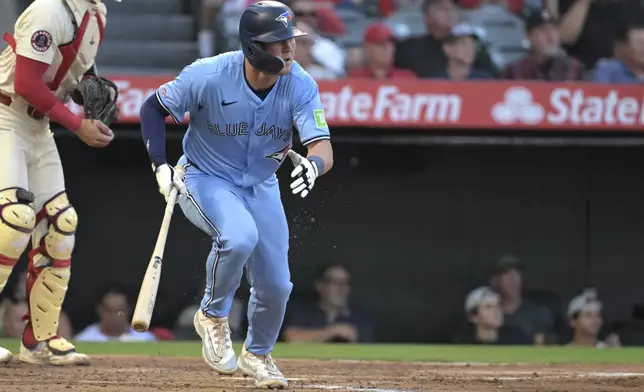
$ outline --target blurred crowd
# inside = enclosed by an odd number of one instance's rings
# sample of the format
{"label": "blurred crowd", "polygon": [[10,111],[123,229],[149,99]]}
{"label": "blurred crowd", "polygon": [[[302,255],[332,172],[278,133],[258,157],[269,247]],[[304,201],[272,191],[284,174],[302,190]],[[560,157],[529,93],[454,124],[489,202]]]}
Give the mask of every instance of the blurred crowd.
{"label": "blurred crowd", "polygon": [[[507,345],[564,345],[603,348],[622,346],[619,334],[603,321],[602,303],[594,289],[588,288],[565,303],[545,297],[539,299],[526,296],[523,286],[524,265],[516,256],[507,255],[500,258],[486,284],[476,288],[464,297],[460,326],[449,340],[456,344]],[[298,296],[290,299],[281,336],[281,341],[294,342],[365,343],[376,342],[378,325],[370,313],[351,298],[351,276],[347,267],[340,263],[327,263],[318,269],[311,292],[316,294],[309,299]],[[94,322],[77,331],[63,310],[58,335],[79,341],[105,342],[114,341],[200,340],[193,328],[193,317],[199,306],[200,297],[182,310],[171,327],[153,327],[148,332],[140,333],[133,330],[130,325],[132,313],[131,291],[118,284],[108,284],[96,296]],[[27,311],[25,285],[26,271],[14,276],[13,288],[0,303],[0,337],[19,338],[24,327],[24,315]],[[229,317],[232,340],[240,342],[244,340],[246,328],[246,303],[240,298],[235,298]]]}
{"label": "blurred crowd", "polygon": [[[455,0],[336,0],[288,0],[300,29],[310,34],[298,40],[296,59],[316,80],[328,80],[349,77],[384,79],[399,78],[429,78],[455,80],[482,79],[508,79],[556,81],[581,80],[611,83],[641,83],[644,79],[644,4],[639,0]],[[239,16],[250,0],[202,0],[198,31],[200,54],[204,58],[220,52],[239,48],[237,32]]]}

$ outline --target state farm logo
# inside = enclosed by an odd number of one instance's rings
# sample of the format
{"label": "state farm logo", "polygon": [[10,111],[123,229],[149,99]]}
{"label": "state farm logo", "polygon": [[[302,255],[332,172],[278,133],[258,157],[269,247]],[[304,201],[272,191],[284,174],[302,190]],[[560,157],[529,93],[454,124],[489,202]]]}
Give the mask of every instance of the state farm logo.
{"label": "state farm logo", "polygon": [[499,123],[504,124],[513,124],[518,122],[526,124],[537,124],[542,121],[545,115],[544,107],[534,101],[532,93],[527,89],[523,87],[511,87],[504,93],[504,101],[496,104],[492,108],[491,113],[494,120]]}
{"label": "state farm logo", "polygon": [[597,94],[592,94],[588,89],[580,88],[573,89],[563,88],[555,88],[550,95],[550,109],[547,115],[547,121],[552,125],[566,124],[590,126],[607,126],[612,125],[640,127],[644,124],[644,99],[641,94],[641,90],[628,92],[611,89],[607,91],[601,91]]}
{"label": "state farm logo", "polygon": [[543,86],[534,91],[542,98],[539,103],[535,102],[532,92],[524,87],[516,86],[507,89],[504,94],[504,101],[495,104],[491,109],[491,116],[498,124],[511,125],[511,124],[563,126],[574,126],[578,125],[598,127],[611,126],[623,126],[636,127],[644,124],[644,100],[639,92],[632,91],[626,92],[615,89],[608,90],[594,86],[587,86],[575,88],[557,87],[543,91]]}
{"label": "state farm logo", "polygon": [[364,92],[356,91],[349,85],[344,86],[339,92],[321,91],[320,96],[327,120],[335,121],[378,122],[421,124],[431,123],[454,124],[460,120],[462,109],[462,100],[459,95],[450,93],[409,93],[401,90],[399,86],[384,84],[378,87],[374,92]]}

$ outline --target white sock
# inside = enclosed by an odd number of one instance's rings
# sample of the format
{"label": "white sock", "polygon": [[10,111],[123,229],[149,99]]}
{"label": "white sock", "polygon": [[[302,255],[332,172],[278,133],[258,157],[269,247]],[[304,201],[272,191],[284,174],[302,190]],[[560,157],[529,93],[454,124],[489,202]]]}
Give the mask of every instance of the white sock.
{"label": "white sock", "polygon": [[213,55],[214,49],[214,35],[212,31],[208,30],[201,30],[198,35],[198,42],[200,57],[209,57]]}

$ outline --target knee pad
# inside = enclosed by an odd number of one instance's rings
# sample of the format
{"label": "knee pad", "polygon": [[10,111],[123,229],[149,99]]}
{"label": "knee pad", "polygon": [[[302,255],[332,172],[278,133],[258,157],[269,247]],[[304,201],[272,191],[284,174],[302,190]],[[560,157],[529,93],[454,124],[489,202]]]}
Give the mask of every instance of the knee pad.
{"label": "knee pad", "polygon": [[30,192],[24,189],[18,187],[0,190],[0,292],[2,292],[14,265],[15,265],[26,248],[36,223],[36,213],[30,205],[34,200],[34,195]]}
{"label": "knee pad", "polygon": [[[34,249],[38,249],[39,253],[50,259],[55,264],[64,264],[69,263],[74,248],[75,240],[75,234],[78,222],[78,217],[76,211],[71,205],[65,192],[61,192],[45,203],[42,210],[39,215],[39,218],[47,218],[47,223],[40,232],[38,236],[34,236]],[[37,260],[34,260],[38,266]]]}

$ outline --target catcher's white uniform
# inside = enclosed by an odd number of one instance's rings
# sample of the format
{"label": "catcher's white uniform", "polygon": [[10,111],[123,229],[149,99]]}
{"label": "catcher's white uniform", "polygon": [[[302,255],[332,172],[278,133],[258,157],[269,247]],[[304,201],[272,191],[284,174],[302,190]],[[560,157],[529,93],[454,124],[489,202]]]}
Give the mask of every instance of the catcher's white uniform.
{"label": "catcher's white uniform", "polygon": [[[26,100],[15,93],[14,82],[17,56],[49,64],[43,80],[61,101],[65,102],[73,88],[94,65],[94,60],[103,37],[107,10],[100,0],[35,0],[16,21],[14,34],[3,35],[9,46],[0,56],[0,293],[5,285],[13,267],[31,239],[33,249],[29,255],[28,279],[29,307],[28,323],[23,336],[19,359],[31,363],[49,363],[59,365],[88,363],[89,357],[76,352],[72,344],[57,336],[58,320],[70,277],[70,262],[78,218],[66,195],[63,172],[60,159],[49,125],[49,118],[37,112]],[[11,354],[5,349],[0,349],[0,362],[11,360]]]}

